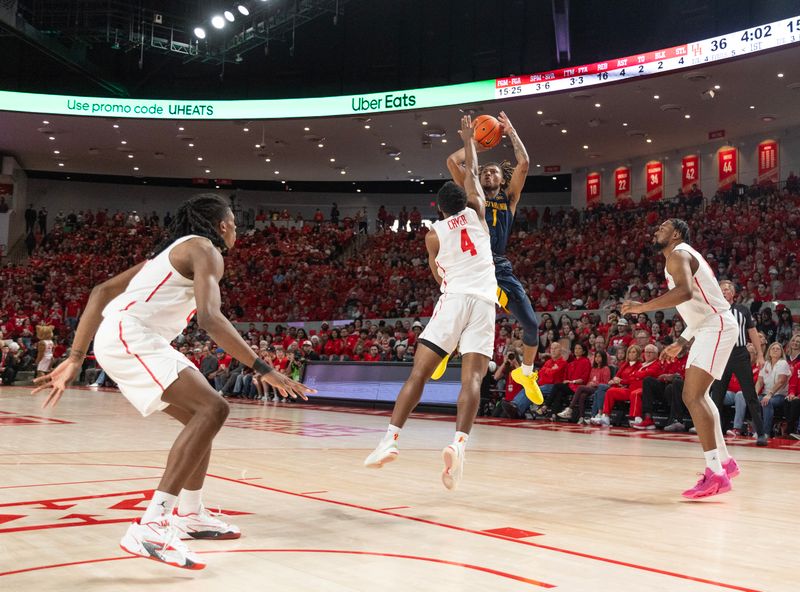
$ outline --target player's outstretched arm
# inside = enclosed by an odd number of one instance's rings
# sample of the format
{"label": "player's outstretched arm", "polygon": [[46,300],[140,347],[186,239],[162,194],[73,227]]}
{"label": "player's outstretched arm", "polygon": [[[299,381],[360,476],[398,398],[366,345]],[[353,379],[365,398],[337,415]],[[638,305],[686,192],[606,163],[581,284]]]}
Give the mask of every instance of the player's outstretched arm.
{"label": "player's outstretched arm", "polygon": [[516,131],[505,112],[501,111],[498,118],[503,128],[504,133],[510,140],[514,149],[516,164],[507,188],[506,193],[509,199],[510,208],[513,215],[520,199],[529,168],[529,158],[526,150]]}
{"label": "player's outstretched arm", "polygon": [[466,193],[468,205],[478,213],[481,220],[485,218],[485,196],[479,181],[479,176],[476,146],[474,140],[474,129],[472,125],[472,121],[469,115],[462,116],[460,133],[464,142],[465,162],[465,166],[464,189]]}
{"label": "player's outstretched arm", "polygon": [[221,253],[208,241],[198,240],[192,245],[191,262],[196,303],[198,325],[205,330],[218,346],[245,365],[254,369],[259,375],[259,380],[276,388],[281,396],[300,397],[307,400],[306,394],[312,394],[316,391],[275,371],[255,354],[233,325],[221,312],[221,299],[219,283],[224,271],[224,263]]}
{"label": "player's outstretched arm", "polygon": [[71,346],[68,358],[58,365],[51,373],[35,379],[32,395],[44,390],[50,389],[48,397],[42,405],[43,408],[56,405],[67,387],[78,377],[89,345],[102,321],[102,312],[106,305],[126,289],[130,281],[146,262],[142,262],[94,287],[91,292],[85,309],[82,314]]}

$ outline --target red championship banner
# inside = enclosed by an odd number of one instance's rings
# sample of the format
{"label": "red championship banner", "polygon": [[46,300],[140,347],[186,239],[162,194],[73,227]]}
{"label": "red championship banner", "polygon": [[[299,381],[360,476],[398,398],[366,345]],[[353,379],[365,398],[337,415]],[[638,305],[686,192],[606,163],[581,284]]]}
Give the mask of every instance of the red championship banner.
{"label": "red championship banner", "polygon": [[628,198],[630,198],[631,191],[630,182],[630,169],[627,167],[618,167],[614,172],[614,177],[615,197],[617,201]]}
{"label": "red championship banner", "polygon": [[587,174],[586,181],[586,199],[587,207],[593,207],[599,204],[601,200],[601,176],[599,172],[592,172]]}
{"label": "red championship banner", "polygon": [[771,182],[777,184],[779,180],[778,159],[778,143],[774,140],[765,140],[758,145],[757,155],[758,159],[758,184]]}
{"label": "red championship banner", "polygon": [[647,201],[660,201],[663,197],[664,173],[663,163],[657,161],[651,161],[645,164],[646,180],[646,197]]}
{"label": "red championship banner", "polygon": [[719,149],[717,153],[718,167],[718,189],[723,191],[731,188],[733,184],[737,182],[738,176],[738,153],[736,147],[726,146]]}
{"label": "red championship banner", "polygon": [[682,174],[681,188],[684,193],[688,193],[694,184],[700,185],[699,171],[700,161],[698,155],[694,154],[695,155],[688,155],[683,157],[681,166]]}

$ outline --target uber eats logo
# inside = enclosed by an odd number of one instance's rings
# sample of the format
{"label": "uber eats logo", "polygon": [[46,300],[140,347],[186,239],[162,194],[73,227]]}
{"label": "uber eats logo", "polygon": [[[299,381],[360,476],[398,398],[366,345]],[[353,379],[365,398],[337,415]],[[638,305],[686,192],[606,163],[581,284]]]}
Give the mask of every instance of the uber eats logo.
{"label": "uber eats logo", "polygon": [[412,107],[416,105],[416,99],[415,95],[403,94],[404,95],[387,94],[382,97],[369,99],[365,97],[360,97],[356,96],[351,98],[351,107],[353,112],[364,111],[386,110]]}

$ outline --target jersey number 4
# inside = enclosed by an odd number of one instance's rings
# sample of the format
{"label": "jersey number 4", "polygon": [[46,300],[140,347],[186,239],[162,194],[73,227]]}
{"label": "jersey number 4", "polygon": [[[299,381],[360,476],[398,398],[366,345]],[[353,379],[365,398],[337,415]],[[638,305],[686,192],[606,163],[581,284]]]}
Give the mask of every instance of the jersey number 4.
{"label": "jersey number 4", "polygon": [[461,229],[461,247],[463,252],[469,252],[471,256],[476,256],[477,252],[476,248],[474,244],[471,240],[466,229]]}

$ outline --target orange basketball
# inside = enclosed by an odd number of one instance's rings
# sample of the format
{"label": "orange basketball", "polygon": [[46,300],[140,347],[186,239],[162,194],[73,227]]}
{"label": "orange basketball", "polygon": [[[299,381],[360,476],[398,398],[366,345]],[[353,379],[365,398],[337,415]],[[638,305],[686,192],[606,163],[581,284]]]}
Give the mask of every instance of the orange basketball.
{"label": "orange basketball", "polygon": [[494,117],[490,115],[479,115],[473,122],[474,134],[474,138],[478,143],[486,148],[492,148],[499,144],[502,136],[502,129],[499,121]]}

